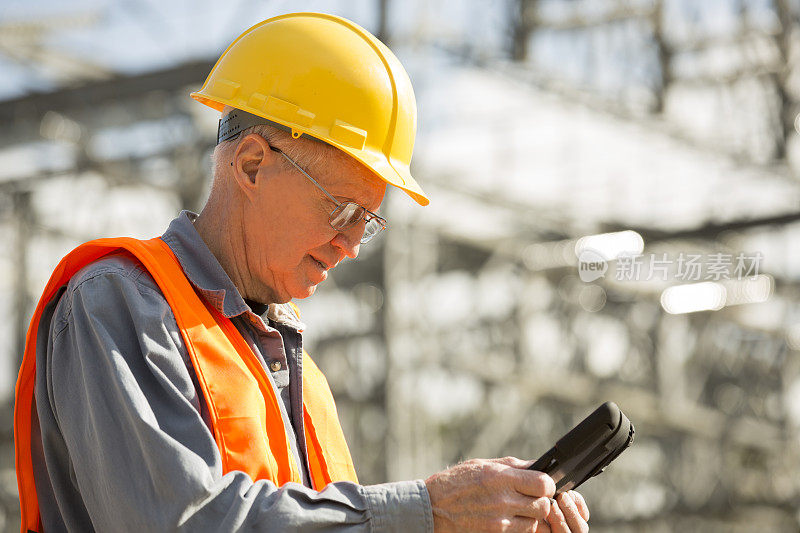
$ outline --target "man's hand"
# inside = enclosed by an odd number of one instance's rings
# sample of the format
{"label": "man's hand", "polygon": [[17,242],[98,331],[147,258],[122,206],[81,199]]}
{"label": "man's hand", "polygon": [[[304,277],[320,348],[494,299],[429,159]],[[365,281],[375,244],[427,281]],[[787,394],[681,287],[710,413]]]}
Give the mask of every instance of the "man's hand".
{"label": "man's hand", "polygon": [[[507,457],[500,459],[472,459],[433,475],[425,481],[433,508],[435,532],[495,531],[504,532],[520,531],[545,533],[551,530],[545,520],[551,515],[555,520],[558,516],[551,513],[551,498],[555,492],[555,483],[547,474],[526,469],[532,463],[512,457]],[[552,529],[553,532],[561,533],[570,529]],[[581,528],[575,532],[584,533]],[[570,513],[572,508],[566,507]],[[566,524],[571,524],[568,518]]]}

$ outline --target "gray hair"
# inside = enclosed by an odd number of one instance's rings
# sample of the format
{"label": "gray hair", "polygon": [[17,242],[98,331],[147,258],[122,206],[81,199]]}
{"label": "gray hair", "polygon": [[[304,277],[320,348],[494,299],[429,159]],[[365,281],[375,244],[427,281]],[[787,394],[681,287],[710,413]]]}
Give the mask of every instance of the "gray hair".
{"label": "gray hair", "polygon": [[[232,161],[238,143],[250,133],[256,133],[265,139],[268,144],[281,148],[288,156],[297,161],[302,161],[303,167],[314,167],[321,163],[325,158],[336,157],[337,149],[323,142],[313,141],[309,138],[294,139],[290,132],[269,124],[261,124],[246,128],[235,137],[217,145],[212,154],[212,166],[214,178],[221,175],[225,169]],[[282,158],[282,163],[289,167],[290,163]],[[224,115],[232,108],[226,107],[222,114]]]}

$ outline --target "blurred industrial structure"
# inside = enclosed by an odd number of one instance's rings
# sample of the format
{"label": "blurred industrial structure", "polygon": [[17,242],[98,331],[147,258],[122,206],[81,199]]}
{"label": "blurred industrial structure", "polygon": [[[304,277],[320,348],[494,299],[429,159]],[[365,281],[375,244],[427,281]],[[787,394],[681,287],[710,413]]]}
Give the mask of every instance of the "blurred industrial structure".
{"label": "blurred industrial structure", "polygon": [[[414,172],[433,200],[426,209],[390,192],[384,210],[390,228],[301,304],[310,352],[329,377],[362,482],[424,477],[463,458],[511,455],[533,459],[602,400],[615,400],[637,425],[636,443],[605,474],[585,486],[593,531],[713,532],[796,531],[800,528],[800,26],[800,0],[508,0],[331,2],[292,3],[291,8],[334,12],[355,20],[385,39],[410,71],[421,113]],[[0,463],[0,528],[17,529],[11,424],[13,381],[34,303],[57,260],[77,243],[104,235],[154,236],[182,208],[199,210],[205,198],[216,117],[187,97],[212,67],[211,60],[241,29],[290,7],[284,2],[230,2],[220,29],[212,16],[183,39],[206,40],[205,51],[188,53],[160,40],[171,28],[163,6],[144,0],[128,0],[38,16],[34,7],[0,10],[0,71],[12,79],[0,104],[0,314],[0,391],[4,403]],[[112,46],[147,50],[156,41],[160,47],[150,63],[117,65],[97,50]],[[577,267],[585,249],[598,254],[605,274],[587,282]],[[691,280],[681,273],[681,257],[700,256],[703,270]],[[730,268],[722,275],[712,272],[710,258],[725,258]],[[138,37],[121,46],[109,34]],[[736,270],[736,257],[749,260],[746,270]]]}

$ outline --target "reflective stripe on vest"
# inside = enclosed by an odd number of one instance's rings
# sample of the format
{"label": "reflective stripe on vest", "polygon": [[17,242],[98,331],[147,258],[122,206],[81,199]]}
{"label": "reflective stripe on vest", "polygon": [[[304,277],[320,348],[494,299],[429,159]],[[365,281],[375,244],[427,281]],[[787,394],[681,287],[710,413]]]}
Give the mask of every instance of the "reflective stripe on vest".
{"label": "reflective stripe on vest", "polygon": [[[20,498],[22,531],[42,531],[34,479],[31,449],[31,430],[36,364],[36,337],[41,316],[46,305],[77,271],[92,262],[115,251],[125,250],[134,255],[155,280],[174,314],[208,408],[213,434],[222,459],[223,473],[242,470],[254,480],[267,479],[279,486],[291,481],[301,482],[298,466],[294,460],[276,396],[263,366],[231,321],[197,295],[168,245],[160,238],[141,240],[129,238],[91,240],[70,252],[56,267],[35,310],[27,333],[25,354],[16,385],[14,433],[16,457],[16,471]],[[304,350],[303,355],[303,412],[311,483],[317,491],[332,481],[358,481],[338,418],[333,398],[324,376]]]}

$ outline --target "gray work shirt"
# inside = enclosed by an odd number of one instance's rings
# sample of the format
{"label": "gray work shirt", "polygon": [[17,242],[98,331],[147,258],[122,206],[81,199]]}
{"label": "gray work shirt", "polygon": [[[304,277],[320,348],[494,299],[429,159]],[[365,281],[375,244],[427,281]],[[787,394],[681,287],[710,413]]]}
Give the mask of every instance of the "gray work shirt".
{"label": "gray work shirt", "polygon": [[36,364],[34,439],[33,454],[35,478],[44,531],[134,531],[138,533],[166,531],[433,531],[429,496],[422,480],[366,486],[339,481],[318,492],[309,487],[302,413],[302,324],[288,305],[248,305],[194,228],[195,214],[184,210],[163,235],[197,292],[236,325],[266,368],[277,397],[293,453],[302,470],[303,484],[289,483],[279,488],[268,480],[255,481],[239,470],[223,475],[221,458],[210,428],[206,405],[173,314],[154,280],[129,253],[115,253],[82,268],[45,308],[39,327]]}

